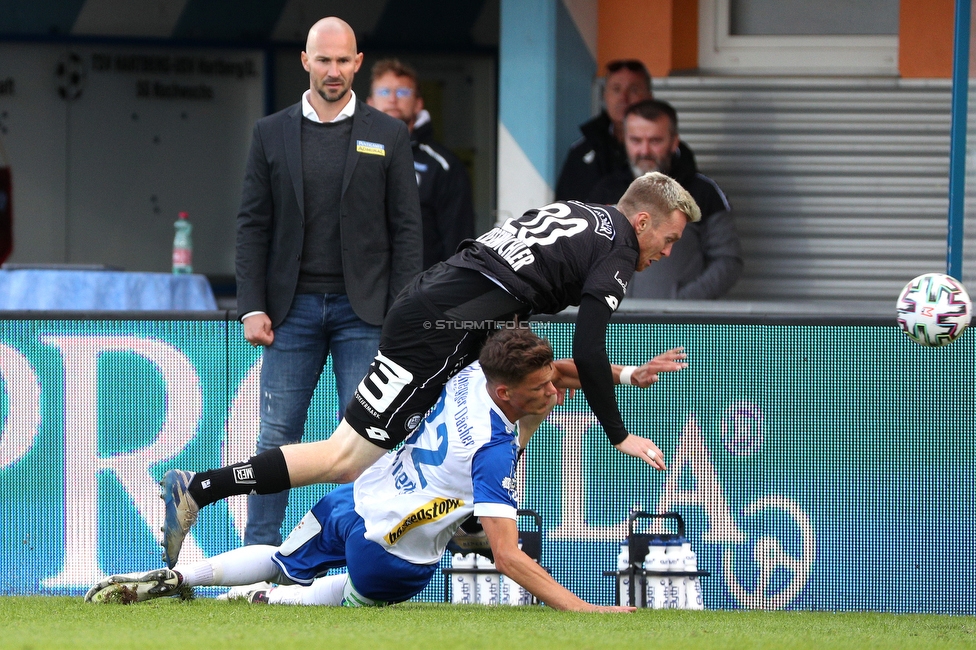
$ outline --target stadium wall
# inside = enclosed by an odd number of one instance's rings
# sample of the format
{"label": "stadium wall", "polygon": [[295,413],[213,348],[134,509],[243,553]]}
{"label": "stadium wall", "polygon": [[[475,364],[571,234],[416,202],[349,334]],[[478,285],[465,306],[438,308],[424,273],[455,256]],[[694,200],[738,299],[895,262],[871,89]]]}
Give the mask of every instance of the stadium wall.
{"label": "stadium wall", "polygon": [[[730,318],[717,314],[689,318],[624,314],[611,324],[607,346],[614,362],[637,364],[671,347],[686,346],[690,367],[645,390],[619,386],[617,395],[629,430],[657,440],[670,464],[664,475],[612,450],[581,395],[553,414],[525,454],[522,505],[541,513],[544,524],[543,564],[562,582],[591,602],[612,603],[615,589],[601,571],[612,570],[629,510],[676,511],[684,515],[701,567],[713,573],[703,581],[707,607],[975,614],[973,518],[973,335],[942,349],[921,349],[885,321],[815,320],[756,313]],[[238,323],[223,312],[175,320],[155,314],[86,316],[36,313],[0,320],[0,594],[78,595],[107,574],[158,567],[161,516],[156,481],[173,466],[201,470],[248,457],[256,440],[259,353],[245,343]],[[185,560],[223,552],[241,542],[243,503],[241,498],[205,509],[183,551]],[[328,371],[317,389],[307,431],[313,440],[332,429],[339,408]],[[562,356],[569,355],[573,325],[557,319],[534,324]],[[329,486],[295,489],[285,524],[289,529]],[[443,582],[436,578],[420,598],[442,600]]]}

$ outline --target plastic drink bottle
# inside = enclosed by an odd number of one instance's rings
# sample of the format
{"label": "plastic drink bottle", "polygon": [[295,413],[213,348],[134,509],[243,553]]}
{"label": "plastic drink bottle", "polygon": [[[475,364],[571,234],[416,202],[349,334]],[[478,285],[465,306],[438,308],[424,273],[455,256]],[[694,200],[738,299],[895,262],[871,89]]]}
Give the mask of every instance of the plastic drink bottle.
{"label": "plastic drink bottle", "polygon": [[[685,577],[685,608],[693,610],[704,610],[702,587],[700,577]],[[682,545],[684,560],[684,570],[688,572],[697,572],[697,554],[692,550],[690,542],[686,542]]]}
{"label": "plastic drink bottle", "polygon": [[[617,577],[618,601],[621,606],[630,606],[630,587],[631,575],[622,573]],[[618,572],[622,572],[626,571],[630,568],[629,545],[628,540],[624,539],[620,544],[617,559],[617,568]]]}
{"label": "plastic drink bottle", "polygon": [[[665,589],[665,609],[677,609],[684,608],[685,600],[684,577],[679,577],[667,578],[668,585]],[[682,551],[683,538],[668,539],[665,548],[665,556],[666,570],[670,572],[682,572],[684,568],[684,557]]]}
{"label": "plastic drink bottle", "polygon": [[[500,574],[496,572],[480,574],[476,575],[478,585],[476,591],[477,603],[485,605],[495,605],[499,604],[500,590]],[[475,561],[476,568],[480,569],[495,570],[495,564],[483,556],[476,556]]]}
{"label": "plastic drink bottle", "polygon": [[174,225],[175,229],[172,258],[172,272],[175,274],[188,274],[193,272],[192,261],[192,224],[188,221],[188,212],[180,212],[177,220]]}
{"label": "plastic drink bottle", "polygon": [[[646,592],[645,601],[648,607],[655,609],[663,609],[666,605],[666,599],[670,578],[660,575],[648,575],[646,579]],[[667,571],[666,548],[659,537],[653,537],[650,542],[648,554],[644,562],[644,569],[648,571],[661,572]]]}
{"label": "plastic drink bottle", "polygon": [[[472,604],[476,602],[476,583],[474,574],[462,573],[453,573],[452,579],[451,602],[455,604]],[[454,554],[452,561],[452,568],[457,569],[475,569],[475,556],[472,554],[463,555],[459,554]]]}

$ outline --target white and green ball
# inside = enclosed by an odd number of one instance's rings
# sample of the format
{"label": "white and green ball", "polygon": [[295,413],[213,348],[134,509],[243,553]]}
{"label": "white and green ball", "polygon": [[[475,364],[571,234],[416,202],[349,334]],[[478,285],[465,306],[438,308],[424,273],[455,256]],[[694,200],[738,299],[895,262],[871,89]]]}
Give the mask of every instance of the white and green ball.
{"label": "white and green ball", "polygon": [[947,345],[960,337],[971,321],[972,307],[970,298],[962,283],[948,275],[937,273],[928,273],[919,276],[910,281],[900,293],[897,303],[897,322],[904,332],[913,340],[922,345],[932,347]]}

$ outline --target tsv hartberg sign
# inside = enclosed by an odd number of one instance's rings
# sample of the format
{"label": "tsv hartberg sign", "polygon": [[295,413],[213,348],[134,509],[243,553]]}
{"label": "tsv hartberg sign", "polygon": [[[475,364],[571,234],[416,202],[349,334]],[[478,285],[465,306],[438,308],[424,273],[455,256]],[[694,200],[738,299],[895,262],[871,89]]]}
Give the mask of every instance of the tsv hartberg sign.
{"label": "tsv hartberg sign", "polygon": [[[681,512],[701,566],[713,573],[703,584],[708,607],[855,609],[976,613],[969,525],[973,520],[973,344],[967,337],[941,350],[921,350],[892,328],[653,325],[613,325],[607,342],[612,360],[635,364],[674,345],[685,345],[691,366],[646,390],[618,387],[623,416],[631,432],[654,438],[666,453],[669,471],[660,474],[612,450],[581,396],[556,411],[531,444],[521,473],[523,505],[543,514],[544,562],[557,578],[591,601],[612,602],[614,585],[600,573],[612,567],[630,509]],[[238,323],[144,321],[0,321],[0,593],[77,594],[109,573],[158,567],[161,512],[156,481],[171,466],[200,470],[248,457],[257,436],[259,353],[244,343]],[[241,543],[244,504],[240,498],[204,510],[180,557],[190,560],[224,551]],[[338,409],[328,372],[316,395],[306,434],[319,437],[332,430]],[[295,491],[285,526],[291,526],[327,487]],[[571,324],[539,324],[560,355],[570,354]],[[442,595],[434,585],[426,597]]]}

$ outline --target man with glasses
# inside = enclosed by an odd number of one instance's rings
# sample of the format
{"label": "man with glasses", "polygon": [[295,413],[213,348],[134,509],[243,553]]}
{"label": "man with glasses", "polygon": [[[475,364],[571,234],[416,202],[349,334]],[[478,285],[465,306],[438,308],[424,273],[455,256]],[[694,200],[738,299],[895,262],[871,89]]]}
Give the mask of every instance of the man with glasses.
{"label": "man with glasses", "polygon": [[424,269],[453,255],[459,243],[475,236],[475,218],[470,181],[463,163],[447,148],[433,140],[433,125],[420,94],[416,72],[412,67],[394,59],[383,59],[373,65],[371,94],[366,103],[393,117],[402,120],[410,131],[415,173],[419,189],[424,238],[423,265]]}
{"label": "man with glasses", "polygon": [[[555,196],[556,200],[587,200],[592,189],[600,179],[619,170],[630,170],[623,142],[623,122],[626,109],[636,102],[652,97],[652,79],[643,63],[635,59],[610,61],[607,65],[603,94],[604,111],[579,127],[583,137],[572,145],[565,161],[556,186]],[[693,152],[682,142],[674,159],[675,166],[694,165]]]}

